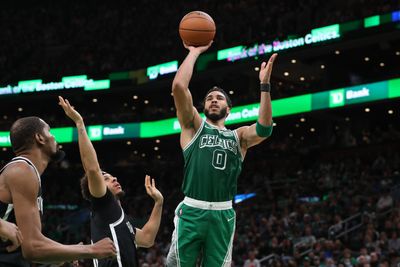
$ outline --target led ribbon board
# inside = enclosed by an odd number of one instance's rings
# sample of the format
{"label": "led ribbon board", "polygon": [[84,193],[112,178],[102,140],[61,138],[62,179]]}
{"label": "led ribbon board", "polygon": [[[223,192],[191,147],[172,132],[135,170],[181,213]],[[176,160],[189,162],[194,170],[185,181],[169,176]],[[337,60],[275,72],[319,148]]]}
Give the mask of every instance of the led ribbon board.
{"label": "led ribbon board", "polygon": [[[249,47],[242,45],[217,51],[216,55],[212,53],[201,55],[198,61],[199,65],[205,60],[207,62],[224,60],[232,62],[237,60],[254,57],[280,51],[327,42],[333,40],[338,39],[345,33],[366,28],[376,27],[388,23],[398,23],[400,20],[400,11],[393,11],[393,12],[381,15],[377,15],[358,20],[312,29],[308,34],[294,38],[289,38],[285,40],[275,40],[271,42],[260,43]],[[101,90],[110,88],[110,80],[125,80],[134,79],[138,85],[158,78],[164,75],[177,72],[178,66],[178,60],[168,62],[133,71],[117,72],[109,74],[109,79],[99,80],[88,79],[86,75],[82,75],[63,77],[60,82],[49,82],[45,83],[40,79],[23,81],[19,81],[17,85],[9,85],[0,87],[0,95],[16,95],[26,93],[43,92],[47,91],[77,89],[82,88],[86,91],[91,90]],[[206,69],[203,65],[202,69]]]}
{"label": "led ribbon board", "polygon": [[239,46],[218,51],[217,56],[217,60],[222,60],[233,61],[250,57],[253,57],[266,54],[294,48],[298,47],[305,46],[340,38],[340,25],[338,24],[328,26],[314,29],[309,33],[302,37],[288,39],[283,41],[279,41],[277,40],[270,43],[265,43],[257,44],[251,47]]}
{"label": "led ribbon board", "polygon": [[[202,54],[199,58],[197,66],[197,70],[204,70],[209,62],[225,60],[231,62],[242,59],[254,57],[280,51],[327,42],[333,40],[338,39],[344,34],[354,31],[360,30],[364,28],[376,27],[388,23],[396,23],[400,21],[400,11],[392,11],[394,12],[368,17],[362,19],[313,29],[305,35],[293,38],[289,38],[285,40],[276,40],[269,42],[264,42],[250,46],[246,46],[242,45],[220,50],[215,53],[210,53]],[[112,80],[135,79],[138,84],[144,83],[158,78],[166,74],[175,73],[178,68],[178,61],[169,62],[153,66],[143,69],[132,71],[119,72],[111,73],[109,77]]]}
{"label": "led ribbon board", "polygon": [[[272,100],[273,118],[303,113],[319,110],[336,108],[355,104],[372,102],[380,100],[396,98],[400,97],[400,78],[389,80],[320,92],[312,94],[306,94],[287,98]],[[93,141],[97,141],[113,139],[144,138],[149,138],[163,136],[180,133],[180,126],[177,118],[170,118],[162,120],[149,122],[100,125],[93,125],[87,127],[89,138]],[[249,122],[253,122],[258,118],[259,104],[257,103],[232,108],[231,112],[226,121],[227,125]],[[59,143],[66,143],[78,141],[78,135],[77,131],[74,127],[52,128],[51,132]],[[0,147],[9,147],[10,143],[9,132],[3,131],[0,134]],[[203,118],[205,114],[200,114]]]}
{"label": "led ribbon board", "polygon": [[88,79],[86,75],[80,75],[76,76],[71,76],[63,77],[61,82],[53,82],[45,83],[40,79],[23,81],[19,81],[17,85],[8,85],[4,87],[0,87],[0,95],[14,95],[19,94],[39,92],[59,90],[66,90],[83,88],[85,91],[94,90],[101,90],[110,88],[110,80],[98,80]]}
{"label": "led ribbon board", "polygon": [[178,69],[178,61],[172,61],[170,62],[169,62],[153,66],[147,68],[147,75],[150,80],[156,79],[159,75],[165,75],[171,73],[175,73]]}

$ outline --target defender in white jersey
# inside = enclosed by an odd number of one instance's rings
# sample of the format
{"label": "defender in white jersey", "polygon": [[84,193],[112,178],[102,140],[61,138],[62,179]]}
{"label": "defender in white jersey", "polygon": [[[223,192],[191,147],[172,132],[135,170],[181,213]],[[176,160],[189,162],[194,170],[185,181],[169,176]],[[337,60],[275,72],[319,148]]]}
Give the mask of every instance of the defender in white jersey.
{"label": "defender in white jersey", "polygon": [[24,239],[19,250],[12,252],[6,249],[7,243],[0,241],[0,267],[30,267],[30,262],[47,263],[61,262],[89,258],[99,258],[115,256],[116,252],[114,245],[110,239],[104,239],[92,245],[63,245],[45,237],[41,232],[41,215],[43,211],[43,203],[41,195],[41,181],[40,176],[44,171],[50,161],[62,159],[64,155],[63,151],[59,150],[54,137],[50,132],[50,126],[38,117],[26,117],[17,120],[12,126],[10,132],[10,138],[13,150],[17,156],[0,171],[0,215],[2,219],[16,223],[21,232]]}
{"label": "defender in white jersey", "polygon": [[204,100],[205,122],[200,116],[193,104],[192,96],[188,88],[192,75],[194,66],[198,56],[210,47],[211,43],[209,45],[200,47],[184,46],[190,51],[176,74],[172,86],[172,90],[178,118],[182,130],[180,138],[180,143],[185,161],[183,182],[182,189],[185,197],[175,211],[175,230],[172,236],[171,246],[167,259],[167,267],[179,266],[190,267],[195,266],[201,253],[201,264],[206,267],[231,266],[232,246],[235,229],[235,213],[232,207],[232,199],[236,193],[237,181],[247,149],[260,143],[272,134],[272,113],[270,91],[270,77],[274,60],[278,54],[273,54],[268,62],[261,63],[259,75],[260,83],[260,101],[259,116],[257,122],[250,126],[243,126],[232,131],[225,128],[225,121],[230,112],[232,106],[230,98],[222,88],[214,87],[208,91]]}

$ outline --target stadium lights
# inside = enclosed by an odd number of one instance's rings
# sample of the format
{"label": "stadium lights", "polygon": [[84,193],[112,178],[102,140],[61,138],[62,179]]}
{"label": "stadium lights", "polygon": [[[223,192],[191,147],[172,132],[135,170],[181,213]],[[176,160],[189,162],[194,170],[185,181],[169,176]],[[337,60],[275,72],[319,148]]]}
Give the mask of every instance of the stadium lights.
{"label": "stadium lights", "polygon": [[300,119],[301,122],[305,122],[307,120],[303,117],[301,118]]}
{"label": "stadium lights", "polygon": [[400,51],[396,51],[396,55],[399,56],[400,55]]}
{"label": "stadium lights", "polygon": [[300,81],[304,81],[306,79],[304,77],[300,77]]}
{"label": "stadium lights", "polygon": [[161,159],[161,155],[157,155],[157,159]]}
{"label": "stadium lights", "polygon": [[137,100],[135,99],[138,99],[138,97],[139,96],[135,95],[134,94],[133,99]]}
{"label": "stadium lights", "polygon": [[370,60],[370,58],[369,57],[365,57],[364,59],[366,62]]}
{"label": "stadium lights", "polygon": [[145,99],[144,104],[149,104],[149,102],[150,101],[146,100]]}
{"label": "stadium lights", "polygon": [[7,115],[3,115],[3,119],[5,120],[9,117]]}
{"label": "stadium lights", "polygon": [[289,76],[289,72],[284,72],[284,76]]}
{"label": "stadium lights", "polygon": [[368,112],[366,113],[370,112],[370,108],[365,108],[365,112]]}
{"label": "stadium lights", "polygon": [[256,72],[259,71],[259,67],[255,67],[254,69]]}
{"label": "stadium lights", "polygon": [[7,149],[8,148],[4,147],[3,146],[2,151],[7,151]]}
{"label": "stadium lights", "polygon": [[293,64],[295,64],[297,62],[296,59],[292,59],[291,62]]}
{"label": "stadium lights", "polygon": [[388,114],[392,115],[394,112],[394,111],[390,109],[389,111],[388,109]]}
{"label": "stadium lights", "polygon": [[23,110],[22,106],[21,108],[20,106],[18,109],[19,112],[22,112]]}
{"label": "stadium lights", "polygon": [[93,98],[92,101],[93,103],[97,103],[98,101],[98,99],[97,98]]}
{"label": "stadium lights", "polygon": [[234,93],[233,89],[232,91],[231,89],[229,92],[230,95],[233,95]]}
{"label": "stadium lights", "polygon": [[127,145],[131,145],[133,143],[131,141],[127,141],[126,143]]}
{"label": "stadium lights", "polygon": [[339,49],[338,51],[337,49],[335,52],[336,55],[339,55],[340,53]]}
{"label": "stadium lights", "polygon": [[385,65],[386,64],[382,62],[378,65],[380,65],[380,67],[384,67]]}
{"label": "stadium lights", "polygon": [[144,153],[141,154],[142,157],[146,157],[146,154]]}
{"label": "stadium lights", "polygon": [[346,116],[345,121],[350,121],[350,119],[351,118],[347,117]]}
{"label": "stadium lights", "polygon": [[160,150],[159,149],[159,147],[155,146],[154,149],[156,151]]}
{"label": "stadium lights", "polygon": [[156,143],[160,143],[160,140],[158,139],[155,140]]}
{"label": "stadium lights", "polygon": [[295,124],[295,127],[298,128],[299,128],[300,125],[299,124]]}
{"label": "stadium lights", "polygon": [[320,67],[321,69],[325,69],[325,65],[322,64]]}
{"label": "stadium lights", "polygon": [[293,133],[290,133],[289,136],[290,138],[293,137]]}
{"label": "stadium lights", "polygon": [[315,128],[310,128],[311,133],[312,132],[315,132]]}
{"label": "stadium lights", "polygon": [[136,151],[135,149],[134,154],[137,155],[138,153],[137,149]]}

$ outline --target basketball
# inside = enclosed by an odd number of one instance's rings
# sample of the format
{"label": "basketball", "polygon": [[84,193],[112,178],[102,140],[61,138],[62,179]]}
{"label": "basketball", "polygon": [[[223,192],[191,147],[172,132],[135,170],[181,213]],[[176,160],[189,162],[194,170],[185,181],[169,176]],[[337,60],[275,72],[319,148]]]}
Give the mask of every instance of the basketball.
{"label": "basketball", "polygon": [[192,11],[184,16],[181,21],[179,25],[179,33],[181,38],[186,45],[193,46],[200,46],[207,45],[210,41],[214,39],[216,28],[214,21],[211,16],[204,12],[200,11]]}

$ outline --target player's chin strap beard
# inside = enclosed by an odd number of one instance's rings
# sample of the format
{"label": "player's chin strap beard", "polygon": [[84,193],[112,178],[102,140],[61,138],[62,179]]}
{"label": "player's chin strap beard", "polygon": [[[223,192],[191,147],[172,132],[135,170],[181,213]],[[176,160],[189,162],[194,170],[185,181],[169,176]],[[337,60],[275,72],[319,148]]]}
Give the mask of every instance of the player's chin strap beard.
{"label": "player's chin strap beard", "polygon": [[62,150],[57,150],[56,153],[53,154],[51,158],[51,161],[57,163],[62,161],[65,157],[66,153]]}
{"label": "player's chin strap beard", "polygon": [[122,191],[117,194],[116,193],[116,197],[120,200],[125,196],[125,191]]}
{"label": "player's chin strap beard", "polygon": [[209,112],[209,110],[204,109],[204,113],[207,118],[213,122],[217,122],[222,119],[226,117],[227,113],[227,108],[225,107],[226,108],[222,108],[219,114],[212,113],[211,115]]}

